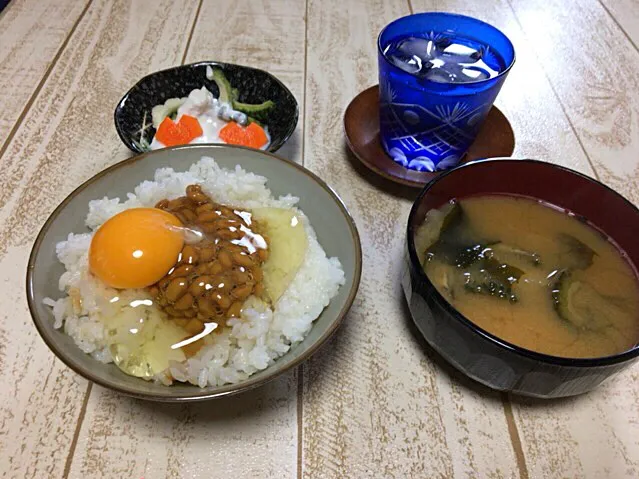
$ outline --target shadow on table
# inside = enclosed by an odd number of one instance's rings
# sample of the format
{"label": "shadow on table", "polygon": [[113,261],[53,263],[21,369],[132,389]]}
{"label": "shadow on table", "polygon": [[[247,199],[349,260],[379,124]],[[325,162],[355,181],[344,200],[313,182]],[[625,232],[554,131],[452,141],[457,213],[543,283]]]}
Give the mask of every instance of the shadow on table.
{"label": "shadow on table", "polygon": [[407,302],[403,295],[399,299],[401,302],[401,307],[407,327],[416,341],[420,346],[422,351],[428,360],[436,366],[436,368],[451,377],[454,381],[478,394],[496,397],[499,393],[468,377],[455,368],[449,363],[435,350],[430,346],[413,321]]}
{"label": "shadow on table", "polygon": [[300,151],[301,147],[301,140],[300,138],[303,133],[298,127],[293,133],[290,138],[286,141],[282,147],[274,153],[275,155],[290,161],[294,161],[296,152]]}
{"label": "shadow on table", "polygon": [[232,396],[191,403],[157,403],[133,399],[129,399],[137,403],[136,407],[145,410],[150,417],[162,421],[167,419],[185,424],[195,422],[213,425],[232,422],[239,426],[243,423],[248,424],[255,424],[268,421],[275,411],[287,406],[291,411],[291,417],[295,418],[295,414],[297,390],[297,377],[294,371],[289,371],[282,376],[261,387]]}
{"label": "shadow on table", "polygon": [[343,153],[349,162],[356,174],[377,189],[401,199],[406,199],[413,202],[422,188],[413,187],[399,184],[389,180],[375,173],[366,167],[358,160],[345,143],[343,144]]}
{"label": "shadow on table", "polygon": [[454,367],[429,345],[413,321],[411,315],[408,305],[402,294],[401,301],[401,305],[407,326],[412,335],[419,344],[424,354],[437,368],[450,377],[457,383],[469,390],[479,395],[493,399],[500,395],[502,402],[510,401],[508,402],[529,408],[542,407],[551,407],[571,403],[578,401],[585,396],[570,397],[564,398],[544,399],[521,396],[502,391],[496,391],[468,377]]}

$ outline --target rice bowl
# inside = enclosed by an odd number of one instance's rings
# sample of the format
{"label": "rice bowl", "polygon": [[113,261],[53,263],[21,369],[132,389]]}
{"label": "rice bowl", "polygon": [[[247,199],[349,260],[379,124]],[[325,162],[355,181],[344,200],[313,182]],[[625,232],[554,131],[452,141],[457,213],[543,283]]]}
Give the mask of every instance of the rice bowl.
{"label": "rice bowl", "polygon": [[[166,372],[154,378],[157,385],[186,382],[205,388],[209,398],[211,390],[236,391],[232,384],[248,382],[252,386],[271,376],[269,369],[283,354],[288,357],[278,362],[272,374],[276,374],[301,360],[334,330],[334,308],[339,309],[339,320],[348,308],[356,289],[361,267],[359,255],[348,251],[346,277],[338,258],[329,258],[324,251],[307,217],[296,206],[298,199],[289,194],[275,198],[266,187],[266,178],[246,171],[238,166],[232,170],[222,168],[209,158],[204,158],[185,171],[177,173],[171,169],[159,168],[154,181],[142,182],[126,196],[126,201],[106,198],[91,201],[85,220],[88,227],[94,231],[109,217],[126,209],[153,205],[159,198],[175,196],[183,190],[185,185],[196,182],[217,201],[229,202],[245,208],[267,205],[284,208],[295,208],[303,219],[304,230],[308,241],[308,249],[302,265],[290,285],[271,311],[248,306],[239,319],[229,321],[229,328],[217,336],[215,342],[181,364],[173,363]],[[92,233],[68,234],[66,239],[56,242],[56,254],[65,267],[58,286],[65,292],[75,288],[80,291],[82,310],[74,311],[72,297],[48,292],[45,302],[49,310],[49,326],[62,329],[83,352],[95,361],[107,363],[111,360],[105,339],[106,333],[95,310],[97,297],[103,296],[104,286],[87,274],[87,251]],[[77,360],[71,360],[60,353],[57,336],[45,330],[36,317],[34,301],[32,265],[38,262],[36,253],[43,239],[39,237],[30,261],[29,296],[31,310],[40,331],[51,348],[67,363],[86,376],[86,370],[77,367]],[[323,319],[318,330],[306,341],[314,321],[321,315]],[[208,147],[189,148],[189,153],[216,149]],[[242,149],[225,147],[238,155]],[[340,293],[340,287],[346,283],[351,286]],[[200,397],[200,393],[192,392],[188,397]],[[120,376],[109,368],[108,375]],[[246,379],[256,373],[256,381]],[[324,219],[312,214],[321,224]],[[296,193],[301,196],[299,187],[294,187]],[[326,241],[327,228],[322,231]],[[45,225],[41,237],[50,225]],[[329,332],[325,331],[328,317]],[[336,294],[339,298],[330,304]],[[185,391],[180,385],[180,395]]]}

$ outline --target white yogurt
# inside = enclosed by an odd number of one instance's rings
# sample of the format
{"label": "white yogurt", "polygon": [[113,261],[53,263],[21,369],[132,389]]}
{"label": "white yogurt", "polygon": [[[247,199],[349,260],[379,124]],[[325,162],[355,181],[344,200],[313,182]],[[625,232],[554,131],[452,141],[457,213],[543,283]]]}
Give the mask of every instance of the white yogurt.
{"label": "white yogurt", "polygon": [[[179,108],[177,112],[176,122],[178,122],[183,115],[189,115],[197,119],[203,131],[202,135],[193,139],[189,144],[214,143],[226,143],[220,139],[219,134],[221,129],[232,120],[244,126],[248,124],[248,120],[246,114],[233,109],[229,103],[220,102],[205,86],[200,89],[196,89],[191,92],[186,100]],[[152,150],[160,149],[166,146],[154,137],[150,145]],[[265,150],[270,144],[271,139],[268,130],[264,127],[268,142],[259,149]]]}

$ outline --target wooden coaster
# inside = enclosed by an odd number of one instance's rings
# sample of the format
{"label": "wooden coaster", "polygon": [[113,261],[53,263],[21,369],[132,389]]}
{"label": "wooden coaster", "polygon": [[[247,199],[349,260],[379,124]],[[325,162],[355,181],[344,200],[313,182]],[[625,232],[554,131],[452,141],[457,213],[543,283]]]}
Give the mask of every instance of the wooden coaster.
{"label": "wooden coaster", "polygon": [[[357,159],[368,168],[378,174],[394,182],[413,187],[422,187],[441,172],[427,172],[411,170],[402,166],[391,159],[384,150],[379,139],[379,89],[376,85],[363,91],[354,98],[345,111],[344,124],[347,144]],[[507,157],[511,155],[514,149],[514,134],[509,122],[500,110],[493,105],[475,141],[462,159],[460,164],[477,159],[496,157]]]}

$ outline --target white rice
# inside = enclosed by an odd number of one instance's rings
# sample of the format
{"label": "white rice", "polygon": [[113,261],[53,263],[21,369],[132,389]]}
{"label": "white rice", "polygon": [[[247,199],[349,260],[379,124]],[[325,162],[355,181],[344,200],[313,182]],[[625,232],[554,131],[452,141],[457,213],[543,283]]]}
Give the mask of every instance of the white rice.
{"label": "white rice", "polygon": [[[343,269],[338,258],[327,258],[307,218],[295,206],[299,199],[289,195],[275,199],[266,186],[266,178],[243,170],[238,166],[232,171],[219,167],[212,158],[204,157],[185,172],[176,172],[169,167],[156,170],[154,181],[146,181],[137,186],[123,203],[119,198],[90,201],[86,224],[93,232],[111,216],[128,208],[153,206],[161,199],[183,196],[186,186],[197,183],[214,201],[248,209],[261,206],[295,208],[302,217],[308,240],[308,246],[304,262],[293,281],[271,311],[260,302],[249,299],[241,318],[229,320],[229,327],[223,333],[214,335],[214,343],[203,348],[194,356],[181,363],[172,362],[168,370],[157,376],[156,380],[171,385],[172,379],[201,386],[236,383],[267,367],[301,341],[310,331],[315,320],[345,282]],[[57,244],[56,253],[66,270],[59,280],[59,288],[66,295],[57,301],[46,298],[44,303],[52,308],[55,328],[62,328],[82,350],[101,362],[108,363],[112,360],[106,340],[106,330],[101,318],[110,305],[105,299],[114,296],[114,292],[88,273],[88,251],[93,233],[79,234],[70,233],[67,240]],[[136,291],[124,291],[134,299]],[[122,298],[123,292],[118,290],[118,295]]]}

